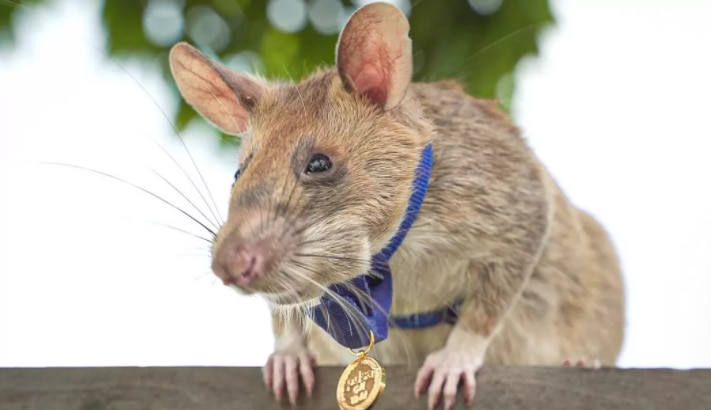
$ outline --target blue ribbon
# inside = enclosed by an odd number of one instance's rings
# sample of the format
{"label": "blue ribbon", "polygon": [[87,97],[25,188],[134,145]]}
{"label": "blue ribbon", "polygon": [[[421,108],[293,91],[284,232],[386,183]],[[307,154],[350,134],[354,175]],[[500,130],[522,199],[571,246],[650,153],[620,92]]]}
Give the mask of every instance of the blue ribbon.
{"label": "blue ribbon", "polygon": [[[339,343],[344,346],[355,349],[370,345],[370,331],[372,331],[376,343],[386,339],[388,335],[389,313],[392,303],[392,276],[389,264],[391,258],[403,241],[418,214],[428,189],[433,160],[433,150],[431,142],[424,149],[413,182],[412,193],[409,199],[405,217],[395,235],[381,252],[371,258],[371,272],[359,276],[349,281],[349,285],[341,284],[332,284],[328,288],[340,297],[338,302],[328,295],[322,297],[319,305],[313,308],[312,313],[313,320]],[[435,320],[446,320],[437,312],[399,319],[401,327],[411,327],[415,323],[419,328],[421,319],[429,325]],[[339,302],[350,306],[347,314]],[[351,288],[359,289],[356,294]]]}

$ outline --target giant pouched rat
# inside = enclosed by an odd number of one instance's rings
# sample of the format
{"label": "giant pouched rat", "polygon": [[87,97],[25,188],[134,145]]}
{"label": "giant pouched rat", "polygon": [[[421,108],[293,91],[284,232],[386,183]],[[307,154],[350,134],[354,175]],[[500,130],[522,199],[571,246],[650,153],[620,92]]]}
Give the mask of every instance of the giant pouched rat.
{"label": "giant pouched rat", "polygon": [[[281,399],[285,388],[291,401],[297,400],[300,378],[309,393],[314,385],[313,364],[347,364],[353,357],[349,351],[310,319],[314,309],[339,284],[345,285],[371,271],[371,261],[398,233],[413,192],[423,152],[431,145],[434,154],[424,202],[389,263],[392,274],[392,305],[388,313],[393,317],[440,311],[457,304],[455,319],[415,328],[392,327],[386,339],[376,344],[372,354],[385,364],[423,363],[415,382],[415,395],[428,391],[430,409],[443,400],[444,408],[452,408],[460,382],[466,402],[473,402],[476,371],[484,364],[559,365],[570,359],[614,365],[623,340],[624,296],[618,260],[606,233],[592,217],[572,205],[521,137],[518,130],[493,102],[472,98],[457,82],[411,83],[412,63],[408,20],[395,6],[374,2],[354,12],[337,41],[336,67],[318,71],[299,83],[271,82],[231,70],[211,60],[186,43],[175,45],[170,54],[171,69],[182,95],[204,117],[229,134],[242,134],[240,165],[231,194],[228,218],[214,239],[212,268],[225,284],[265,296],[273,308],[275,350],[264,369],[266,385]],[[357,331],[367,332],[367,324],[351,323]]]}

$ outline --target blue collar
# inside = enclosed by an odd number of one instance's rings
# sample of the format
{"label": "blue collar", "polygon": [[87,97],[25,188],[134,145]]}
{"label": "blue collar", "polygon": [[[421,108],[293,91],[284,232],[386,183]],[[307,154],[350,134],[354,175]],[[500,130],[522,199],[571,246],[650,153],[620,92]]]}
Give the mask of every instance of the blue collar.
{"label": "blue collar", "polygon": [[462,303],[462,300],[458,300],[453,304],[438,310],[406,316],[396,316],[391,318],[391,324],[393,327],[407,329],[419,329],[434,326],[441,323],[455,324],[459,314],[459,309]]}
{"label": "blue collar", "polygon": [[[370,332],[372,330],[376,343],[387,339],[389,322],[398,327],[413,328],[427,327],[444,321],[448,321],[448,317],[456,317],[456,312],[452,310],[453,315],[449,315],[450,309],[418,315],[389,319],[389,313],[392,303],[392,276],[389,264],[391,258],[403,241],[408,231],[416,219],[428,189],[433,160],[433,150],[431,142],[424,149],[415,177],[405,216],[396,234],[382,251],[371,258],[371,272],[375,271],[376,275],[364,274],[353,278],[348,285],[342,284],[333,284],[328,288],[340,297],[338,301],[327,295],[322,297],[319,305],[313,308],[312,315],[314,321],[342,345],[354,349],[369,345]],[[347,313],[339,303],[350,305]],[[352,288],[357,289],[357,293],[352,293]]]}

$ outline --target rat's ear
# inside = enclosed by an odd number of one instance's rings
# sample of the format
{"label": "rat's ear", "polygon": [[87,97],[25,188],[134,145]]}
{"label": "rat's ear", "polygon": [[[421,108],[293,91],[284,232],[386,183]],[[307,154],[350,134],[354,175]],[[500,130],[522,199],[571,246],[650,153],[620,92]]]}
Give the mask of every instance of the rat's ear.
{"label": "rat's ear", "polygon": [[265,87],[258,80],[236,72],[213,61],[193,47],[183,42],[177,44],[171,49],[169,57],[171,71],[183,98],[205,118],[227,133],[232,134],[238,134],[246,130],[248,123],[248,117]]}
{"label": "rat's ear", "polygon": [[337,66],[340,77],[349,91],[365,96],[376,105],[388,110],[398,105],[405,95],[412,76],[412,46],[408,34],[410,26],[406,18],[398,8],[387,3],[371,3],[359,9],[352,15],[341,33],[337,48]]}

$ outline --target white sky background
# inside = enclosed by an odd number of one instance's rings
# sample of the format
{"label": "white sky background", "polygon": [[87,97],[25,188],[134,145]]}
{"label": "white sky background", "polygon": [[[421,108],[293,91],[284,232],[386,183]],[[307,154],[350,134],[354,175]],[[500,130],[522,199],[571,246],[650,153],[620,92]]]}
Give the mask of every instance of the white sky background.
{"label": "white sky background", "polygon": [[[150,170],[154,168],[198,202],[199,198],[174,164],[156,147],[158,142],[195,176],[189,160],[160,110],[171,114],[174,107],[164,84],[152,68],[131,63],[123,69],[101,56],[102,33],[95,3],[64,0],[60,5],[24,16],[17,52],[0,52],[0,366],[185,365],[262,365],[272,348],[270,319],[265,305],[258,299],[239,296],[212,279],[206,243],[154,223],[165,223],[199,233],[182,215],[137,190],[85,171],[37,164],[44,160],[91,167],[135,182],[184,206],[184,202]],[[592,212],[612,234],[622,258],[628,290],[628,334],[619,365],[627,367],[711,367],[711,221],[711,148],[711,124],[708,120],[711,90],[711,2],[703,0],[652,1],[648,0],[558,0],[553,3],[558,26],[542,37],[542,56],[520,66],[514,115],[529,141],[575,203]],[[214,141],[197,128],[183,134],[224,217],[237,152],[219,152]]]}

